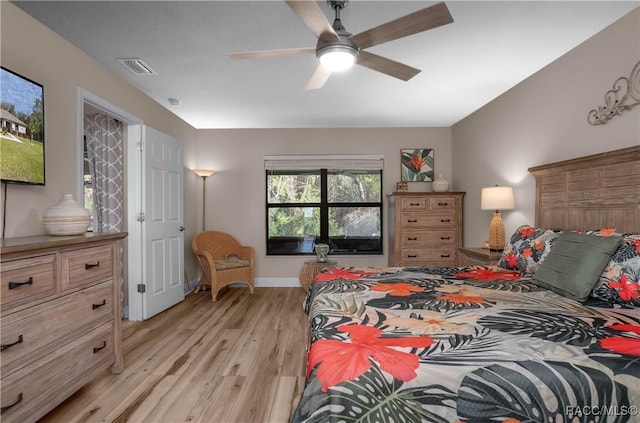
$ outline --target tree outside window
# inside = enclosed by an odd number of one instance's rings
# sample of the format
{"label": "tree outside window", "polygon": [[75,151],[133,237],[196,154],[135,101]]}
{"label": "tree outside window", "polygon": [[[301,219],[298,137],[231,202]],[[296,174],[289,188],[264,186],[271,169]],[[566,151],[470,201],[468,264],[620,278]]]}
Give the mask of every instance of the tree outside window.
{"label": "tree outside window", "polygon": [[267,192],[267,255],[313,254],[314,243],[329,243],[332,253],[343,254],[382,254],[382,171],[378,169],[372,170],[344,169],[319,169],[315,170],[266,170]]}

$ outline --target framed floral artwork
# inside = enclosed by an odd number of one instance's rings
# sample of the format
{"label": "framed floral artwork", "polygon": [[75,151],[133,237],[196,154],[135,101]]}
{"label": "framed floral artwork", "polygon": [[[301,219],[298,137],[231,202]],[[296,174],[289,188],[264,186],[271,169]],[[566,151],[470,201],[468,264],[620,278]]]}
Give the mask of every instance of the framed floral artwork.
{"label": "framed floral artwork", "polygon": [[401,149],[401,181],[412,182],[429,182],[434,180],[434,149]]}

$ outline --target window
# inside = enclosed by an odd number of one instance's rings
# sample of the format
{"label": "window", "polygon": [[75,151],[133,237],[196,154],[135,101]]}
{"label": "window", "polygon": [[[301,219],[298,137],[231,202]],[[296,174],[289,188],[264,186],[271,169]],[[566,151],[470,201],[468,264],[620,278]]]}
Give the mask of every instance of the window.
{"label": "window", "polygon": [[266,175],[266,187],[267,255],[280,255],[314,254],[314,243],[329,243],[332,254],[382,254],[382,159],[357,156],[359,159],[328,156],[306,158],[273,159],[265,161]]}

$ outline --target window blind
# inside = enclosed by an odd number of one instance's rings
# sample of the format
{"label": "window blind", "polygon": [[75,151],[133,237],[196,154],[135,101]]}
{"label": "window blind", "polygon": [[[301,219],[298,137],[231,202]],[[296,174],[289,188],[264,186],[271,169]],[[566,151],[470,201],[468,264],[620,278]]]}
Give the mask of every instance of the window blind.
{"label": "window blind", "polygon": [[264,156],[264,162],[265,170],[288,170],[335,169],[346,170],[350,169],[359,170],[383,170],[384,158],[382,155],[283,155],[281,156]]}

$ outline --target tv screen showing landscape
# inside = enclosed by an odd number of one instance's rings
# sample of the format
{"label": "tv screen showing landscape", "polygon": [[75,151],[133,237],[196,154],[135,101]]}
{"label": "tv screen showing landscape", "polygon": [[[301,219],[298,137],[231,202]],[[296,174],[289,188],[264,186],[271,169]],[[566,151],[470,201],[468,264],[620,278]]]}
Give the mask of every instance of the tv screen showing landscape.
{"label": "tv screen showing landscape", "polygon": [[0,178],[3,182],[41,185],[45,185],[44,119],[44,91],[42,85],[4,68],[0,68],[0,155],[1,159]]}

